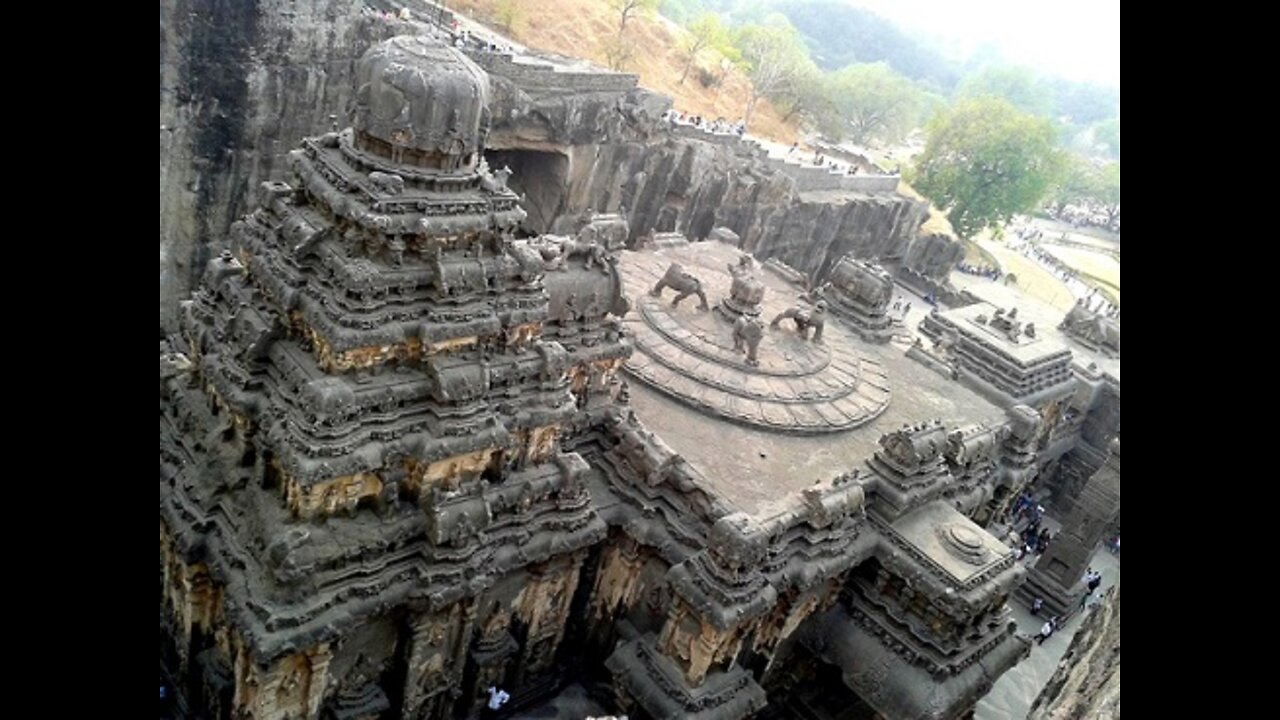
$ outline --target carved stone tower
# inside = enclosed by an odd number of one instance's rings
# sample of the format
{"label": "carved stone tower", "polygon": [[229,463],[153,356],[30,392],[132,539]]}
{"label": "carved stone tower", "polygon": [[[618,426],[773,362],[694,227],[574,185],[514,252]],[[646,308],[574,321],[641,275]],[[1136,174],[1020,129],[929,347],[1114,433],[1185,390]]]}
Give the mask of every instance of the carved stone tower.
{"label": "carved stone tower", "polygon": [[189,700],[210,717],[289,718],[401,716],[439,718],[477,711],[490,684],[505,684],[517,694],[552,676],[586,550],[607,533],[584,485],[585,459],[561,448],[618,387],[612,376],[631,350],[610,314],[625,309],[612,256],[598,244],[564,249],[552,275],[538,249],[511,236],[524,214],[502,171],[490,174],[481,159],[488,126],[488,77],[460,52],[430,38],[398,37],[374,47],[359,62],[355,127],[305,140],[289,157],[296,184],[263,183],[257,210],[233,226],[230,248],[215,260],[182,315],[182,334],[161,342],[161,460],[162,658],[184,687],[200,688]]}
{"label": "carved stone tower", "polygon": [[1114,520],[1120,509],[1120,441],[1118,437],[1110,444],[1108,458],[1085,486],[1058,534],[1029,574],[1027,583],[1019,589],[1018,597],[1029,604],[1037,597],[1041,598],[1052,613],[1060,615],[1075,607],[1086,589],[1081,581],[1093,553],[1102,539],[1108,525]]}

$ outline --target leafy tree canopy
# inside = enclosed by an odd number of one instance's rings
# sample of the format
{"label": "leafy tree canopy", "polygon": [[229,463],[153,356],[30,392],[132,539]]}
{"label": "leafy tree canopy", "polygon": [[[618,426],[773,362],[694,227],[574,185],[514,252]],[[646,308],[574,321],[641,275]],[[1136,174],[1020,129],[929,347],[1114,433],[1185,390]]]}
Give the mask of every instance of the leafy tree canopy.
{"label": "leafy tree canopy", "polygon": [[1049,88],[1040,82],[1034,73],[1027,69],[1006,65],[989,64],[964,78],[956,90],[956,99],[990,96],[1004,99],[1024,112],[1048,118],[1052,115],[1053,99]]}
{"label": "leafy tree canopy", "polygon": [[1093,135],[1095,142],[1099,143],[1105,146],[1112,157],[1120,158],[1120,120],[1118,117],[1102,122],[1093,128]]}
{"label": "leafy tree canopy", "polygon": [[912,184],[947,212],[951,224],[962,237],[971,237],[986,227],[1007,221],[1014,215],[1033,210],[1057,180],[1064,161],[1061,152],[1054,147],[1054,132],[1048,121],[1023,113],[1006,101],[988,96],[960,101],[929,123],[927,147],[917,160]]}
{"label": "leafy tree canopy", "polygon": [[839,115],[846,123],[847,135],[860,145],[873,140],[892,142],[899,140],[916,125],[925,99],[923,93],[907,78],[895,72],[885,63],[850,65],[830,77],[831,97]]}
{"label": "leafy tree canopy", "polygon": [[949,92],[957,83],[958,73],[940,54],[902,32],[891,22],[867,10],[836,0],[783,0],[774,4],[803,35],[818,65],[827,70],[834,70],[851,64],[885,62],[898,72],[910,78]]}
{"label": "leafy tree canopy", "polygon": [[746,110],[744,121],[749,125],[754,108],[760,97],[775,97],[805,69],[808,58],[807,51],[798,33],[783,16],[775,14],[768,17],[762,25],[751,24],[739,28],[735,34],[734,43],[740,54],[740,64],[752,83],[751,95]]}
{"label": "leafy tree canopy", "polygon": [[683,83],[696,60],[699,53],[705,50],[717,50],[723,53],[731,43],[731,34],[728,28],[717,15],[705,11],[692,20],[686,27],[688,34],[682,42],[682,48],[686,55],[686,61],[679,82]]}

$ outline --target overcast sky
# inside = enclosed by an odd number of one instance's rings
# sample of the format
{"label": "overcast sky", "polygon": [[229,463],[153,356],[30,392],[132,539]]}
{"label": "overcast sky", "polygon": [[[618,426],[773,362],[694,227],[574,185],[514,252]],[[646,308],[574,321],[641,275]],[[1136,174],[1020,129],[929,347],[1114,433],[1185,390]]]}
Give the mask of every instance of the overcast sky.
{"label": "overcast sky", "polygon": [[1118,87],[1120,82],[1120,0],[847,0],[850,4],[867,8],[895,22],[907,30],[927,35],[943,42],[935,49],[962,60],[985,43],[994,45],[1005,60],[1069,79],[1094,82]]}

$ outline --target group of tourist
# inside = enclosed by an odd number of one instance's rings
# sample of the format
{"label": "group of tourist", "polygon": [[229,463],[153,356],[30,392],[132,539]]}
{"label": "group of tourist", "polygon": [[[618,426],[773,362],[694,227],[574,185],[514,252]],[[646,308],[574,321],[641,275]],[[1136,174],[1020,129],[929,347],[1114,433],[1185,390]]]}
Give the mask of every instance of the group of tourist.
{"label": "group of tourist", "polygon": [[1085,202],[1079,205],[1069,204],[1059,208],[1047,208],[1046,212],[1050,217],[1078,228],[1089,226],[1101,228],[1118,234],[1120,230],[1120,219],[1118,211],[1113,219],[1105,207],[1093,203]]}
{"label": "group of tourist", "polygon": [[514,47],[508,44],[501,44],[490,39],[472,34],[469,30],[461,29],[456,19],[450,25],[449,32],[454,46],[460,49],[469,49],[476,51],[490,53],[514,53]]}
{"label": "group of tourist", "polygon": [[393,13],[389,11],[381,11],[366,7],[362,12],[373,16],[385,22],[408,21],[412,20],[412,12],[407,8],[401,8],[398,13]]}
{"label": "group of tourist", "polygon": [[998,280],[1002,275],[1001,271],[997,268],[986,265],[977,266],[968,264],[961,261],[957,266],[957,270],[966,274],[981,277],[985,277],[992,280]]}
{"label": "group of tourist", "polygon": [[[825,167],[832,171],[838,171],[851,176],[859,174],[860,170],[859,166],[854,163],[844,163],[829,159],[820,151],[816,151],[810,164],[819,167]],[[795,142],[787,151],[786,156],[789,159],[799,151],[799,143]],[[887,174],[896,175],[900,174],[900,168],[896,168]]]}
{"label": "group of tourist", "polygon": [[673,108],[667,110],[662,117],[663,121],[672,127],[679,125],[691,127],[714,134],[729,135],[735,135],[740,138],[745,135],[745,123],[741,120],[735,123],[731,123],[722,117],[711,121],[700,115],[686,114]]}
{"label": "group of tourist", "polygon": [[896,298],[891,310],[895,312],[900,312],[903,319],[905,319],[911,307],[911,303],[909,301],[904,303],[901,298]]}
{"label": "group of tourist", "polygon": [[[1035,239],[1043,237],[1043,231],[1026,228],[1014,231],[1015,238],[1008,243],[1010,248],[1035,261],[1053,275],[1064,282],[1075,297],[1089,299],[1091,312],[1106,314],[1109,317],[1118,317],[1119,308],[1101,296],[1097,288],[1091,287],[1081,279],[1078,273],[1051,253],[1034,244]],[[1065,232],[1062,239],[1066,239]]]}
{"label": "group of tourist", "polygon": [[1090,567],[1087,572],[1084,578],[1086,586],[1086,591],[1082,596],[1080,602],[1080,609],[1092,611],[1101,603],[1102,594],[1098,592],[1101,585],[1102,579],[1101,573]]}
{"label": "group of tourist", "polygon": [[1033,554],[1042,555],[1046,550],[1053,537],[1048,528],[1042,526],[1045,511],[1044,507],[1036,503],[1028,493],[1024,492],[1012,508],[1012,525],[1016,530],[1025,520],[1026,524],[1016,531],[1019,538],[1017,559],[1020,561]]}

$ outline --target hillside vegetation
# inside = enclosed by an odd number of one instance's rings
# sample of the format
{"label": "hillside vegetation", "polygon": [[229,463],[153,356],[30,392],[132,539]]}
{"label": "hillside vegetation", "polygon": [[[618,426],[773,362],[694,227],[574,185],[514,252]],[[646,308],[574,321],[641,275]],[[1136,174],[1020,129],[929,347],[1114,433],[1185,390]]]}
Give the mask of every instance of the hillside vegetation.
{"label": "hillside vegetation", "polygon": [[[735,68],[729,69],[718,87],[707,87],[702,80],[721,76],[722,71],[721,56],[713,50],[701,51],[698,63],[682,84],[678,82],[687,60],[681,41],[684,29],[655,13],[633,17],[628,22],[625,38],[631,45],[632,60],[621,69],[637,74],[643,87],[671,96],[676,109],[712,120],[722,118],[734,123],[743,117],[750,93],[750,83],[742,72]],[[618,36],[619,15],[606,0],[557,0],[553,3],[530,0],[459,0],[450,6],[533,49],[587,59],[603,67],[608,67],[608,49]],[[796,125],[782,122],[780,113],[766,100],[761,100],[755,109],[750,128],[751,134],[789,144],[800,137]],[[505,28],[504,16],[515,7],[510,33]]]}

